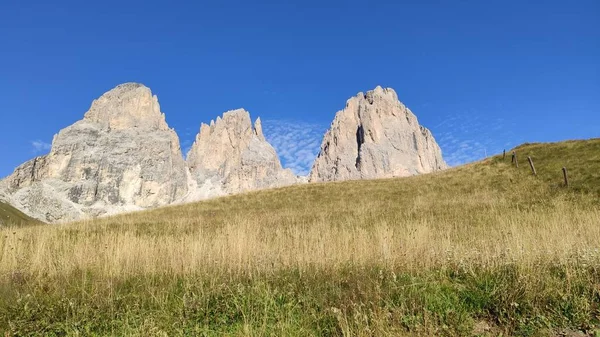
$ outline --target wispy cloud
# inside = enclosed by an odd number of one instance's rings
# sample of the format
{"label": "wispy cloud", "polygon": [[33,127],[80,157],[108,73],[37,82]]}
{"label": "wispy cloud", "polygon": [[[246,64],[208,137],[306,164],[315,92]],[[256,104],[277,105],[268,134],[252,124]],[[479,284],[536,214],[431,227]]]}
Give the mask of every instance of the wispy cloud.
{"label": "wispy cloud", "polygon": [[39,154],[48,152],[51,148],[51,144],[40,140],[35,140],[31,141],[32,148],[32,152],[35,154]]}
{"label": "wispy cloud", "polygon": [[318,154],[323,135],[327,129],[328,125],[301,122],[292,120],[266,120],[262,122],[265,137],[276,150],[281,159],[283,167],[290,168],[296,175],[307,175],[309,172],[315,159]]}
{"label": "wispy cloud", "polygon": [[[488,156],[499,153],[522,142],[521,138],[516,138],[507,121],[501,118],[488,118],[466,111],[438,121],[430,128],[436,140],[442,149],[444,158],[449,165],[454,166],[482,159]],[[322,139],[329,125],[303,122],[295,120],[262,120],[263,131],[267,140],[276,150],[284,167],[289,168],[297,175],[308,175],[315,159],[319,152]],[[186,134],[181,143],[184,156],[188,152],[193,140]],[[505,141],[512,138],[512,142]]]}
{"label": "wispy cloud", "polygon": [[[506,120],[502,118],[489,117],[483,114],[479,114],[473,111],[463,111],[441,121],[431,128],[436,140],[442,149],[443,154],[446,161],[449,165],[454,166],[483,159],[488,156],[502,152],[503,149],[507,149],[518,144],[522,139],[515,136]],[[506,142],[507,138],[514,141]]]}

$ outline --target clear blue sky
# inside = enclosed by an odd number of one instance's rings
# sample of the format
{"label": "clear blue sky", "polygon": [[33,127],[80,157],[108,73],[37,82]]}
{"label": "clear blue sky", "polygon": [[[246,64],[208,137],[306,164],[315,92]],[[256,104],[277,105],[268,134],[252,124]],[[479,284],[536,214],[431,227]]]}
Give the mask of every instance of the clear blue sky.
{"label": "clear blue sky", "polygon": [[0,4],[0,176],[8,175],[18,164],[46,151],[54,133],[80,119],[93,100],[119,83],[133,81],[146,84],[157,94],[168,123],[178,131],[183,147],[188,147],[201,122],[208,122],[226,110],[243,107],[263,119],[267,138],[273,141],[284,162],[298,172],[306,172],[333,117],[349,97],[380,85],[394,88],[402,101],[414,111],[421,123],[430,128],[441,145],[447,161],[454,165],[481,157],[524,142],[600,137],[600,1],[332,1],[259,2],[251,1],[28,1],[4,0]]}

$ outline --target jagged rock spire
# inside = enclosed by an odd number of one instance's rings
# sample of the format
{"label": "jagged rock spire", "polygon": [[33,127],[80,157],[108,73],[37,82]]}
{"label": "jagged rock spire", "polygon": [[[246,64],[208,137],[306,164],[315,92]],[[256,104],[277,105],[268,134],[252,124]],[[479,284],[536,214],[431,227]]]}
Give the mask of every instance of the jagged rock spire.
{"label": "jagged rock spire", "polygon": [[197,199],[228,193],[235,193],[255,189],[289,185],[297,182],[295,175],[289,170],[283,169],[276,153],[272,146],[266,141],[262,131],[260,119],[256,120],[253,128],[249,113],[242,108],[224,113],[222,118],[218,117],[208,125],[203,123],[192,147],[187,157],[187,163],[193,177],[198,185]]}

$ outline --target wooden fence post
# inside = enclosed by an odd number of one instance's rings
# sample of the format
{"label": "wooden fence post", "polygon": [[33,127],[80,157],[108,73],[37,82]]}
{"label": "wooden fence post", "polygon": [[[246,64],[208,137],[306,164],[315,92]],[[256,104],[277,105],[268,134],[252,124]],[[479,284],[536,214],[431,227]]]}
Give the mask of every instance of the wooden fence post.
{"label": "wooden fence post", "polygon": [[528,160],[532,171],[535,177],[536,175],[537,177],[537,173],[532,159],[529,155],[528,158]]}
{"label": "wooden fence post", "polygon": [[569,187],[569,183],[567,169],[568,168],[564,167],[562,169],[564,178],[564,182],[566,187]]}
{"label": "wooden fence post", "polygon": [[515,159],[516,155],[515,151],[513,151],[511,159],[511,163],[513,164],[515,163]]}
{"label": "wooden fence post", "polygon": [[503,155],[503,160],[505,160],[506,156],[506,151],[504,148]]}

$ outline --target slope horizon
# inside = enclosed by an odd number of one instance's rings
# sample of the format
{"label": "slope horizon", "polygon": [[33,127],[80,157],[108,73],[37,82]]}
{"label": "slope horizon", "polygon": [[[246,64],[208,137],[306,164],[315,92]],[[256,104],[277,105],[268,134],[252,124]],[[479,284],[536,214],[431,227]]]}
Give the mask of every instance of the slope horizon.
{"label": "slope horizon", "polygon": [[[570,169],[574,169],[574,191],[600,195],[599,183],[600,176],[591,169],[594,165],[597,155],[596,150],[600,145],[600,137],[581,140],[569,140],[542,143],[538,142],[520,144],[513,148],[507,149],[507,153],[511,151],[517,151],[521,157],[526,156],[532,156],[535,160],[543,181],[550,186],[556,187],[560,177],[557,173],[565,163],[569,163]],[[25,214],[9,204],[0,201],[0,230],[4,226],[12,226],[16,227],[46,224]],[[98,218],[95,221],[101,221],[108,218],[121,217],[128,214],[143,214],[161,209],[215,202],[216,199],[240,198],[246,192],[232,195],[225,195],[202,200],[190,201],[183,204],[172,204],[150,209],[111,215]],[[320,182],[313,182],[313,184],[329,184],[333,183],[350,184],[363,184],[378,183],[375,181],[395,181],[399,179],[410,179],[406,182],[416,179],[425,179],[417,176],[367,179],[356,180]],[[470,170],[476,165],[483,166],[488,164],[492,161],[510,161],[499,154],[493,154],[479,161],[464,164],[448,168],[453,169]],[[277,193],[282,190],[294,190],[303,185],[268,188],[250,191],[250,195],[269,193]],[[431,179],[439,179],[439,174],[451,175],[452,173],[437,172]],[[526,165],[521,170],[529,171],[528,165]],[[537,161],[541,159],[541,165]]]}

